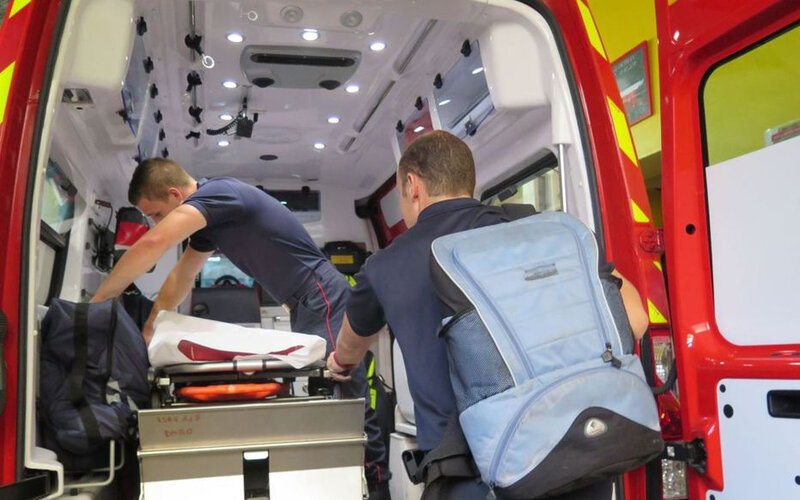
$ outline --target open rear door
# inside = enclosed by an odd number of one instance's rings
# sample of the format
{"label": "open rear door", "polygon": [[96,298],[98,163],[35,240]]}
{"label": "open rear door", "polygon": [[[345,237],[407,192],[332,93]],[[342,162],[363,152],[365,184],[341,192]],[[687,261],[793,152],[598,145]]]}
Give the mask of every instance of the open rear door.
{"label": "open rear door", "polygon": [[46,476],[24,474],[22,449],[26,427],[24,421],[25,367],[20,363],[25,351],[25,319],[27,289],[19,285],[28,280],[24,274],[29,253],[27,241],[31,205],[29,201],[33,184],[29,163],[37,141],[34,135],[40,99],[46,99],[46,70],[60,2],[56,1],[13,0],[1,4],[6,7],[0,28],[0,308],[3,318],[0,325],[0,342],[2,346],[2,384],[0,402],[0,498],[38,498],[48,491]]}
{"label": "open rear door", "polygon": [[796,316],[800,307],[800,89],[800,2],[771,0],[752,2],[721,0],[657,0],[663,123],[663,192],[667,267],[685,445],[672,451],[691,456],[688,478],[690,499],[800,498],[800,332]]}

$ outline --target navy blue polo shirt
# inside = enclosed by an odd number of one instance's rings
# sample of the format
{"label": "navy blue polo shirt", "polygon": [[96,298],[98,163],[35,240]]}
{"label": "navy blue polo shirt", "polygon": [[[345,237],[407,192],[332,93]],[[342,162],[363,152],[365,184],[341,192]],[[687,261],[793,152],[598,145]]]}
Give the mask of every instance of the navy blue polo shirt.
{"label": "navy blue polo shirt", "polygon": [[220,177],[198,181],[198,190],[183,202],[198,209],[206,219],[207,226],[191,235],[189,245],[194,249],[201,252],[219,250],[243,271],[252,277],[278,302],[284,302],[313,275],[313,271],[326,260],[306,230],[290,211],[277,200],[261,190],[230,177]]}
{"label": "navy blue polo shirt", "polygon": [[[450,383],[445,344],[437,335],[443,316],[443,305],[438,299],[431,280],[429,265],[431,243],[437,237],[467,229],[483,206],[478,200],[462,198],[435,203],[421,212],[415,225],[394,240],[390,246],[375,253],[356,276],[356,284],[348,301],[347,314],[351,327],[360,336],[370,336],[388,323],[402,351],[412,397],[414,402],[418,447],[428,451],[438,445],[450,416],[456,410],[455,399]],[[490,214],[481,218],[480,226],[500,222],[500,217]]]}

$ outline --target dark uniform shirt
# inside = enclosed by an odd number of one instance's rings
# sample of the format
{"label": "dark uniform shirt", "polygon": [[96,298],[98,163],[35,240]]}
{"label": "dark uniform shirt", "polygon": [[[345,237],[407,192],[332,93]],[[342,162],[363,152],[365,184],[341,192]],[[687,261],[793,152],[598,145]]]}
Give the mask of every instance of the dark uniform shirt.
{"label": "dark uniform shirt", "polygon": [[206,219],[208,225],[191,236],[189,245],[197,251],[206,252],[218,249],[243,271],[255,279],[277,302],[284,302],[313,276],[313,271],[327,260],[302,225],[285,206],[277,200],[261,190],[230,177],[199,180],[197,190],[183,202],[198,209]]}
{"label": "dark uniform shirt", "polygon": [[[352,329],[359,335],[369,336],[388,323],[403,353],[410,391],[414,402],[418,445],[421,450],[431,450],[439,443],[450,415],[455,411],[455,399],[450,383],[445,343],[437,337],[443,314],[443,306],[436,295],[430,276],[429,265],[431,243],[437,237],[467,229],[484,205],[472,198],[448,200],[436,203],[423,210],[414,226],[394,240],[390,246],[375,253],[356,276],[356,283],[348,303],[347,314]],[[499,222],[499,216],[489,215],[481,218],[481,226]]]}

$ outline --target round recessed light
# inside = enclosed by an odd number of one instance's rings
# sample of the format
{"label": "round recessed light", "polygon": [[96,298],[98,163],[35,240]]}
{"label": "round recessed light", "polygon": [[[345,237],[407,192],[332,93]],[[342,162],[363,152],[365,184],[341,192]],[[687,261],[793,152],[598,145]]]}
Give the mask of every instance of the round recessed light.
{"label": "round recessed light", "polygon": [[301,36],[304,40],[309,41],[314,41],[318,39],[319,37],[319,32],[315,29],[306,29],[301,32]]}
{"label": "round recessed light", "polygon": [[264,161],[272,161],[278,159],[278,156],[273,154],[266,154],[260,156],[260,159]]}
{"label": "round recessed light", "polygon": [[223,139],[223,140],[218,141],[218,146],[222,147],[226,147],[230,145],[230,142],[227,140]]}
{"label": "round recessed light", "polygon": [[474,75],[476,75],[484,71],[484,68],[482,67],[478,67],[474,69],[473,68],[472,73]]}
{"label": "round recessed light", "polygon": [[221,119],[225,121],[229,121],[233,119],[233,117],[232,115],[227,113],[224,113],[219,116],[220,118]]}
{"label": "round recessed light", "polygon": [[346,86],[345,91],[348,93],[356,93],[360,90],[358,85],[353,84]]}
{"label": "round recessed light", "polygon": [[295,23],[300,21],[303,17],[303,11],[300,7],[296,6],[286,6],[280,11],[281,18],[285,21],[289,23]]}
{"label": "round recessed light", "polygon": [[314,148],[318,150],[321,150],[325,148],[325,144],[320,142],[318,142],[314,144]]}
{"label": "round recessed light", "polygon": [[337,116],[329,116],[327,120],[329,124],[337,124],[340,122],[340,118]]}
{"label": "round recessed light", "polygon": [[233,43],[241,43],[244,41],[244,37],[241,33],[235,32],[231,32],[233,33],[228,33],[226,36],[227,40]]}
{"label": "round recessed light", "polygon": [[387,47],[385,43],[380,41],[377,41],[370,44],[370,50],[378,52],[383,50]]}
{"label": "round recessed light", "polygon": [[343,13],[340,17],[340,23],[344,26],[350,28],[354,28],[360,25],[363,20],[363,15],[359,11],[355,10],[351,10]]}
{"label": "round recessed light", "polygon": [[222,83],[222,84],[225,88],[232,89],[234,89],[238,87],[238,85],[235,81],[229,80],[227,80]]}

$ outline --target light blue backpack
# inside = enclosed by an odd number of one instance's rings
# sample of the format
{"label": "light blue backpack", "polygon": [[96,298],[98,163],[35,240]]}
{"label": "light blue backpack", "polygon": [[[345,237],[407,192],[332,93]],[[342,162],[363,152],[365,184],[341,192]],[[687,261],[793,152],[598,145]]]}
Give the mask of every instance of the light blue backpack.
{"label": "light blue backpack", "polygon": [[632,336],[618,287],[610,273],[601,281],[598,269],[598,248],[593,233],[574,217],[558,212],[539,214],[509,222],[439,237],[432,244],[432,272],[438,294],[456,314],[447,320],[440,333],[447,344],[451,381],[456,397],[461,427],[484,482],[505,498],[528,498],[563,493],[635,468],[658,456],[663,448],[656,405],[638,357],[632,354]]}

